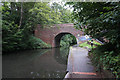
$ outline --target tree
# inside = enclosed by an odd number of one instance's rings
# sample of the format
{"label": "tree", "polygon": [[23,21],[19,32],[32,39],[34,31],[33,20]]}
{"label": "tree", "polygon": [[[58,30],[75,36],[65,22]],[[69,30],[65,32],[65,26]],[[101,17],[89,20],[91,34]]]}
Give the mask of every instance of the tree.
{"label": "tree", "polygon": [[[56,12],[54,13],[54,17],[56,17],[56,19],[54,19],[57,23],[71,23],[72,21],[71,21],[71,17],[72,15],[71,15],[71,11],[70,10],[64,8],[64,5],[61,5],[55,2],[52,4],[51,9],[52,11]],[[53,19],[53,18],[52,19]]]}
{"label": "tree", "polygon": [[[3,32],[2,39],[3,51],[7,52],[8,51],[12,51],[24,49],[28,49],[41,48],[42,46],[47,47],[49,46],[46,44],[41,40],[34,37],[33,36],[33,32],[36,24],[38,24],[37,21],[39,20],[37,20],[34,22],[30,21],[33,20],[35,20],[35,18],[30,16],[33,14],[30,12],[28,12],[32,9],[30,8],[34,8],[35,3],[22,3],[18,2],[20,3],[10,2],[11,3],[5,2],[6,3],[1,3],[3,4],[2,9],[2,16],[3,14],[2,23],[2,34]],[[43,13],[45,13],[44,11]]]}
{"label": "tree", "polygon": [[[112,72],[117,76],[115,77],[120,77],[120,75],[118,74],[120,71],[120,67],[118,66],[120,59],[119,60],[120,54],[120,26],[119,28],[120,22],[120,3],[110,2],[103,2],[105,3],[96,2],[86,3],[88,2],[83,3],[77,2],[79,3],[73,2],[75,3],[69,3],[67,4],[73,5],[74,10],[73,12],[73,16],[74,16],[73,20],[75,23],[77,28],[81,29],[82,30],[87,34],[92,36],[93,37],[97,38],[101,38],[101,37],[106,39],[110,41],[108,42],[103,45],[96,48],[93,53],[95,53],[92,55],[95,55],[96,59],[100,60],[104,67],[104,69],[108,69],[112,70]],[[95,59],[95,58],[93,59],[94,61]]]}
{"label": "tree", "polygon": [[21,27],[23,15],[23,2],[21,2],[21,13],[20,20],[19,27]]}
{"label": "tree", "polygon": [[70,34],[68,34],[64,35],[61,39],[60,44],[60,46],[68,47],[76,44],[77,42],[75,36],[74,36]]}
{"label": "tree", "polygon": [[[36,2],[38,3],[32,2],[3,2],[2,5],[2,30],[3,34],[2,36],[3,40],[2,43],[3,47],[3,51],[11,51],[23,49],[29,49],[38,48],[45,46],[43,47],[48,47],[48,45],[46,44],[41,40],[34,37],[34,31],[37,25],[38,24],[39,24],[44,27],[49,27],[53,24],[64,23],[68,18],[67,14],[70,12],[66,12],[64,9],[62,12],[63,7],[58,4],[59,5],[55,5],[54,4],[54,9],[48,4],[50,3],[40,2]],[[64,16],[60,14],[64,14],[65,12],[65,16],[64,20],[60,17],[63,17]],[[55,6],[59,6],[57,9]],[[67,22],[69,22],[68,20]]]}

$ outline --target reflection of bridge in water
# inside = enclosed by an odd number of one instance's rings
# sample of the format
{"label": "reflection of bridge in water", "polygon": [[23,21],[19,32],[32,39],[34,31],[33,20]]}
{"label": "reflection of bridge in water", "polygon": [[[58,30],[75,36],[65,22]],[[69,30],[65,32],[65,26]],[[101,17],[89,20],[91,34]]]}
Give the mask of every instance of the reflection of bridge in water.
{"label": "reflection of bridge in water", "polygon": [[83,32],[79,30],[75,29],[73,24],[57,24],[49,28],[42,28],[39,24],[37,27],[35,31],[35,35],[38,39],[39,38],[48,44],[49,44],[53,47],[59,47],[60,45],[60,40],[62,37],[63,36],[66,34],[71,34],[76,37],[76,38],[78,42],[78,37],[81,36],[83,36]]}

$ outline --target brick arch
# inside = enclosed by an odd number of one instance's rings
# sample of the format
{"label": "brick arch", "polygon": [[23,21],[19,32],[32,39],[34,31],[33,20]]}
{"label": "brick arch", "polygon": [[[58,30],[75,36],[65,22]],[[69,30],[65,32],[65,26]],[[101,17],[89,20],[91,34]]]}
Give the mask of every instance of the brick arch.
{"label": "brick arch", "polygon": [[[71,35],[75,36],[76,39],[76,35],[72,34],[74,33],[66,32],[62,32],[57,34],[56,35],[53,40],[55,41],[51,44],[54,45],[56,46],[54,47],[60,47],[60,41],[63,36],[67,34],[71,34]],[[77,39],[76,40],[77,42]]]}
{"label": "brick arch", "polygon": [[38,39],[39,38],[48,44],[49,44],[53,47],[57,47],[59,43],[57,43],[57,41],[60,42],[58,41],[60,40],[55,40],[56,36],[60,37],[57,39],[60,39],[63,35],[67,34],[71,34],[75,36],[77,40],[78,36],[78,34],[81,36],[85,34],[81,31],[76,29],[75,29],[73,24],[58,24],[56,25],[51,26],[53,27],[47,28],[43,28],[39,25],[37,25],[37,28],[35,30],[35,35]]}

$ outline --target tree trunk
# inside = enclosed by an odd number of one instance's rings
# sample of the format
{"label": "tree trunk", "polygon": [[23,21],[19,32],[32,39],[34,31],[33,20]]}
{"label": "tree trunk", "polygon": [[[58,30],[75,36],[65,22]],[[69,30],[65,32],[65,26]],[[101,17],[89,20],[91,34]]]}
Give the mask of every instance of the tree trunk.
{"label": "tree trunk", "polygon": [[20,28],[22,24],[23,12],[23,2],[21,2],[21,14],[20,18],[19,27]]}

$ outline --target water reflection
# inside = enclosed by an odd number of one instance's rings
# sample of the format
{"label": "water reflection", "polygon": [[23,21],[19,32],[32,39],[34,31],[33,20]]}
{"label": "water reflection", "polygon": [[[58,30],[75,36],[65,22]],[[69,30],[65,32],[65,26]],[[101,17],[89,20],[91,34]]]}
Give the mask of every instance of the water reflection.
{"label": "water reflection", "polygon": [[54,56],[57,62],[60,62],[58,63],[66,65],[67,63],[67,59],[69,51],[69,48],[67,47],[61,47],[63,48],[59,48],[53,49],[56,51],[54,52],[58,54],[54,54]]}
{"label": "water reflection", "polygon": [[67,65],[66,67],[68,52],[69,52],[68,48],[54,48],[52,49],[45,49],[33,50],[20,52],[14,53],[8,53],[6,56],[6,54],[2,56],[3,71],[2,74],[3,78],[63,78],[65,76]]}

